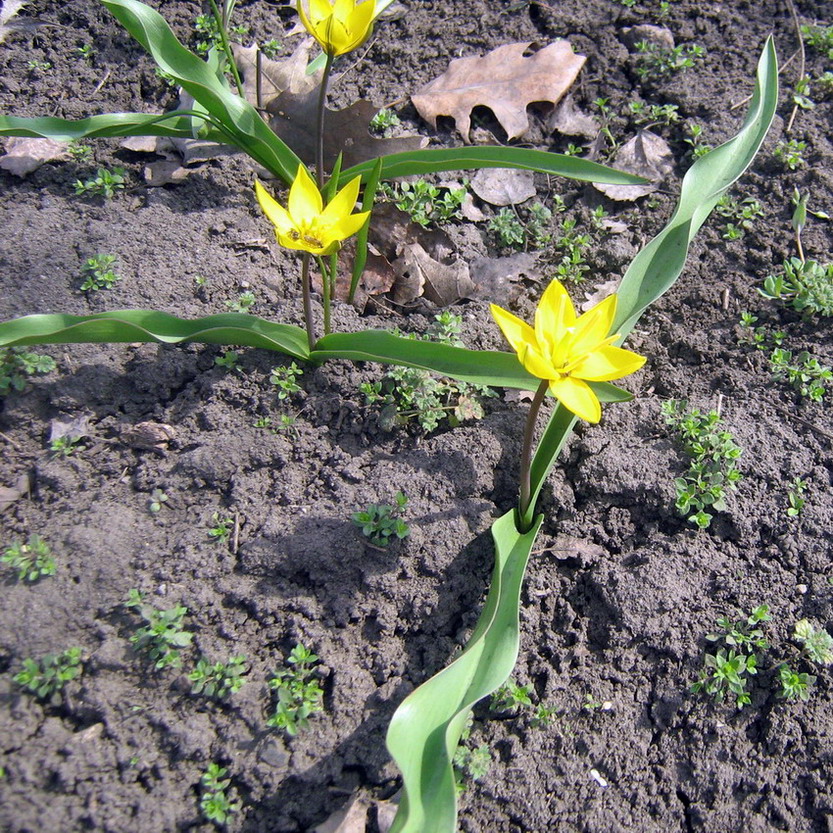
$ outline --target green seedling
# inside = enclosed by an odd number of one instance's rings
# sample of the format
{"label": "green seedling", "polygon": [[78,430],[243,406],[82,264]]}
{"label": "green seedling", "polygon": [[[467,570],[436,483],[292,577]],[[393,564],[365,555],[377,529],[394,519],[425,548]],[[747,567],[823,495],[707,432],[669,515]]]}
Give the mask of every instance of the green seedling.
{"label": "green seedling", "polygon": [[735,463],[743,451],[735,444],[730,432],[718,428],[719,416],[715,410],[703,415],[698,409],[687,410],[687,402],[671,400],[662,404],[662,410],[666,423],[677,433],[685,452],[690,458],[689,468],[685,475],[675,479],[676,496],[675,503],[678,512],[699,528],[704,529],[710,525],[713,515],[709,510],[722,511],[726,509],[726,490],[734,490],[742,476]]}
{"label": "green seedling", "polygon": [[226,306],[229,311],[237,313],[249,313],[257,301],[253,292],[248,290],[239,294],[238,299],[226,301]]}
{"label": "green seedling", "polygon": [[200,808],[205,818],[219,826],[225,826],[233,815],[241,809],[241,803],[234,793],[227,794],[231,780],[226,777],[228,770],[213,762],[208,766],[200,781],[202,792],[200,799]]}
{"label": "green seedling", "polygon": [[198,660],[195,669],[187,676],[192,683],[192,693],[199,694],[219,700],[224,700],[241,688],[245,681],[242,676],[245,671],[246,656],[242,655],[231,657],[226,663],[219,662],[211,663],[205,658]]}
{"label": "green seedling", "polygon": [[558,715],[557,709],[540,702],[530,720],[530,727],[538,729],[545,729],[550,728],[557,719]]}
{"label": "green seedling", "polygon": [[683,141],[690,146],[693,159],[697,159],[706,154],[713,149],[712,145],[705,142],[703,138],[704,132],[702,125],[694,123],[686,123],[686,131],[688,135]]}
{"label": "green seedling", "polygon": [[373,546],[386,547],[395,539],[403,540],[411,533],[408,525],[400,516],[407,505],[408,499],[400,490],[395,496],[393,505],[386,504],[378,505],[370,504],[365,509],[352,514],[351,519]]}
{"label": "green seedling", "polygon": [[214,512],[212,516],[212,523],[215,525],[209,529],[208,534],[216,543],[221,543],[225,544],[229,542],[234,523],[233,519],[224,515],[219,512]]}
{"label": "green seedling", "polygon": [[165,505],[169,499],[167,495],[162,489],[157,487],[152,490],[148,502],[148,509],[151,514],[156,514],[160,512],[163,505]]}
{"label": "green seedling", "polygon": [[461,209],[467,195],[467,181],[461,188],[455,189],[442,188],[422,179],[411,182],[405,182],[392,186],[383,183],[378,192],[394,202],[399,209],[407,213],[413,221],[424,227],[445,222],[462,217]]}
{"label": "green seedling", "polygon": [[395,113],[387,108],[383,108],[376,113],[370,122],[370,127],[373,132],[380,134],[384,134],[391,129],[400,125],[401,121]]}
{"label": "green seedling", "polygon": [[474,748],[463,745],[470,738],[473,722],[473,718],[470,712],[466,724],[460,738],[460,744],[455,751],[452,762],[455,779],[455,783],[458,794],[464,792],[468,781],[479,781],[487,775],[492,763],[492,755],[488,745],[484,743]]}
{"label": "green seedling", "polygon": [[833,97],[833,71],[825,71],[814,80],[814,83],[820,91],[821,95],[820,97],[826,100]]}
{"label": "green seedling", "polygon": [[769,612],[769,605],[763,604],[752,610],[748,616],[741,619],[733,620],[726,616],[718,618],[717,623],[722,632],[707,634],[706,639],[711,642],[723,641],[727,647],[738,648],[747,653],[752,653],[754,649],[764,649],[768,648],[768,643],[759,624],[771,621],[772,617]]}
{"label": "green seedling", "polygon": [[116,192],[125,188],[126,180],[126,170],[120,167],[116,167],[111,170],[104,168],[98,168],[96,176],[85,181],[77,180],[74,185],[76,195],[87,195],[101,196],[107,199],[112,198]]}
{"label": "green seedling", "polygon": [[291,736],[309,727],[309,717],[313,714],[323,711],[323,691],[315,674],[313,666],[319,661],[318,656],[306,649],[303,644],[297,643],[285,662],[292,667],[279,669],[267,683],[276,695],[275,711],[267,721],[267,725],[285,730]]}
{"label": "green seedling", "polygon": [[173,75],[167,72],[157,65],[154,69],[154,74],[164,82],[169,87],[173,89],[178,88],[178,81]]}
{"label": "green seedling", "polygon": [[791,518],[799,517],[806,503],[806,499],[804,496],[808,483],[798,476],[788,483],[788,505],[785,513]]}
{"label": "green seedling", "polygon": [[776,380],[787,381],[801,396],[809,399],[814,402],[821,402],[827,390],[826,383],[833,379],[833,369],[823,365],[807,351],[801,351],[796,354],[785,348],[777,347],[772,350],[769,360],[773,376]]}
{"label": "green seedling", "polygon": [[66,434],[50,440],[50,450],[55,457],[70,457],[80,448],[80,444],[83,437]]}
{"label": "green seedling", "polygon": [[489,706],[491,712],[517,712],[524,708],[532,706],[531,696],[532,690],[530,686],[521,686],[510,679],[495,691],[492,695]]}
{"label": "green seedling", "polygon": [[792,701],[808,701],[810,696],[810,690],[817,678],[807,672],[795,672],[788,664],[784,663],[778,667],[780,686],[777,697]]}
{"label": "green seedling", "polygon": [[577,220],[573,218],[565,218],[560,222],[553,241],[554,250],[561,253],[561,259],[555,268],[555,277],[562,281],[577,284],[582,282],[590,268],[586,260],[586,254],[592,246],[592,237],[588,234],[580,234],[576,232]]}
{"label": "green seedling", "polygon": [[115,255],[109,254],[96,254],[86,260],[82,267],[82,272],[84,280],[81,286],[81,291],[97,291],[111,288],[122,278],[112,268],[117,259]]}
{"label": "green seedling", "polygon": [[773,152],[776,159],[786,168],[791,171],[806,167],[806,161],[804,157],[804,153],[808,147],[806,142],[793,139],[787,141],[779,140]]}
{"label": "green seedling", "polygon": [[6,564],[17,571],[17,580],[33,583],[44,577],[54,575],[57,568],[49,546],[39,535],[33,533],[29,535],[26,543],[14,542],[3,551],[0,562]]}
{"label": "green seedling", "polygon": [[584,147],[576,145],[572,143],[568,143],[566,147],[563,151],[564,155],[576,157],[582,156],[584,152]]}
{"label": "green seedling", "polygon": [[647,104],[641,101],[631,101],[628,106],[635,125],[649,127],[659,125],[669,126],[680,121],[679,109],[677,105],[669,104]]}
{"label": "green seedling", "polygon": [[169,667],[180,668],[182,663],[181,651],[191,645],[193,634],[182,629],[184,617],[187,613],[187,608],[181,605],[177,605],[167,610],[160,610],[145,602],[141,593],[135,589],[131,589],[124,604],[128,608],[135,608],[147,624],[139,629],[130,637],[130,641],[138,652],[147,654],[158,670]]}
{"label": "green seedling", "polygon": [[510,208],[501,208],[489,222],[487,226],[488,230],[494,233],[499,244],[505,248],[524,249],[539,249],[547,245],[552,239],[551,221],[552,217],[552,211],[540,202],[534,202],[528,210],[526,220],[522,221],[519,215]]}
{"label": "green seedling", "polygon": [[0,396],[4,396],[13,391],[20,391],[24,389],[30,376],[49,373],[55,369],[56,363],[53,358],[30,352],[24,347],[12,347],[8,348],[0,348]]}
{"label": "green seedling", "polygon": [[95,53],[94,47],[89,43],[85,43],[75,49],[75,54],[83,60],[91,61]]}
{"label": "green seedling", "polygon": [[696,61],[703,58],[705,54],[704,48],[696,43],[682,44],[671,48],[665,47],[653,42],[641,41],[635,44],[635,48],[638,54],[638,62],[635,68],[636,75],[643,81],[657,81],[662,80],[694,66]]}
{"label": "green seedling", "polygon": [[72,160],[78,163],[86,163],[92,160],[93,156],[93,148],[89,145],[76,140],[72,140],[67,147],[67,151]]}
{"label": "green seedling", "polygon": [[75,647],[53,655],[46,655],[39,660],[29,658],[23,659],[23,670],[12,677],[16,684],[24,688],[41,700],[48,700],[59,694],[68,682],[80,676],[83,670],[81,662],[81,647]]}
{"label": "green seedling", "polygon": [[749,230],[753,227],[754,220],[763,216],[764,212],[759,202],[749,197],[739,200],[727,194],[719,199],[714,212],[729,221],[725,226],[723,235],[724,239],[732,240],[739,239]]}
{"label": "green seedling", "polygon": [[[199,54],[207,54],[212,47],[222,51],[223,46],[223,37],[221,31],[220,24],[213,14],[200,14],[195,18],[194,26],[198,39],[195,49]],[[236,35],[238,40],[246,37],[249,32],[249,27],[244,25],[238,25],[228,28],[227,35]]]}
{"label": "green seedling", "polygon": [[229,371],[239,370],[238,364],[239,360],[239,352],[232,350],[226,350],[222,356],[215,357],[215,366],[221,367]]}
{"label": "green seedling", "polygon": [[48,72],[52,67],[52,63],[48,61],[42,61],[38,59],[34,59],[27,61],[27,67],[30,72],[37,73],[39,74]]}
{"label": "green seedling", "polygon": [[783,261],[781,270],[765,279],[763,288],[758,290],[764,297],[783,301],[797,311],[808,317],[817,314],[827,317],[833,316],[833,263],[823,265],[812,259],[802,260],[796,256]]}
{"label": "green seedling", "polygon": [[801,25],[800,30],[805,43],[814,50],[826,56],[829,60],[833,60],[833,26]]}
{"label": "green seedling", "polygon": [[272,60],[276,58],[281,54],[283,47],[282,41],[272,38],[260,45],[259,48],[265,57]]}
{"label": "green seedling", "polygon": [[277,396],[279,400],[284,400],[289,398],[293,394],[300,392],[301,388],[297,381],[298,377],[303,373],[300,367],[293,361],[287,366],[279,366],[272,369],[269,381],[277,389]]}
{"label": "green seedling", "polygon": [[820,665],[833,665],[833,637],[823,628],[818,630],[806,619],[801,619],[795,626],[793,637],[801,645],[804,655],[813,662]]}

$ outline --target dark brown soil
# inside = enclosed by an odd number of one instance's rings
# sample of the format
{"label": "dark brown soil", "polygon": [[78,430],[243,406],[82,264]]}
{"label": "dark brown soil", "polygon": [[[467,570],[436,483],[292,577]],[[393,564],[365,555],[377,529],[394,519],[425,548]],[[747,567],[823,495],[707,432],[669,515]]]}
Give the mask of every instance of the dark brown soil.
{"label": "dark brown soil", "polygon": [[[358,385],[381,378],[381,368],[337,363],[303,370],[301,392],[279,401],[268,375],[281,356],[243,349],[237,372],[214,365],[221,348],[84,345],[45,349],[59,368],[4,399],[0,413],[0,486],[29,473],[34,489],[2,515],[1,545],[40,533],[56,553],[57,573],[30,587],[5,567],[0,629],[0,827],[7,832],[212,830],[199,813],[199,778],[211,761],[225,765],[243,805],[228,830],[271,833],[312,830],[357,791],[385,800],[400,786],[383,742],[387,721],[407,693],[442,667],[467,638],[488,585],[492,556],[489,525],[513,505],[524,404],[488,399],[484,419],[425,435],[411,429],[381,430],[378,410],[366,405]],[[488,773],[461,795],[461,831],[819,832],[833,830],[833,679],[829,670],[796,665],[819,676],[808,703],[778,699],[776,666],[798,655],[790,636],[797,619],[831,623],[831,422],[828,402],[812,403],[769,374],[763,355],[738,343],[740,310],[784,329],[789,345],[830,365],[833,351],[825,319],[806,322],[756,292],[764,277],[794,251],[790,229],[792,188],[810,192],[811,208],[833,213],[831,102],[818,98],[815,110],[799,112],[792,136],[807,142],[807,167],[790,173],[772,156],[782,119],[735,194],[760,200],[766,214],[738,241],[725,241],[719,217],[705,225],[679,283],[642,321],[628,344],[650,358],[634,382],[635,402],[607,408],[600,427],[579,427],[541,500],[546,519],[522,601],[523,639],[515,678],[558,712],[549,728],[479,708],[469,746],[488,745],[494,757]],[[0,316],[144,307],[193,317],[221,311],[245,289],[254,291],[258,315],[300,324],[297,258],[279,249],[255,203],[250,166],[241,155],[210,162],[181,184],[149,189],[140,176],[147,158],[102,139],[91,162],[48,163],[23,181],[0,170]],[[664,22],[679,43],[697,42],[707,51],[695,69],[644,85],[621,39],[623,27],[656,20],[657,3],[578,0],[527,4],[502,0],[402,0],[405,16],[379,27],[368,50],[332,92],[336,106],[362,95],[379,105],[400,100],[443,71],[452,57],[481,54],[503,43],[567,37],[588,59],[576,90],[578,106],[609,98],[617,140],[633,135],[626,102],[674,103],[715,145],[738,130],[764,38],[773,31],[783,61],[798,43],[785,2],[674,1]],[[23,12],[44,25],[0,44],[0,105],[4,114],[76,117],[110,111],[158,111],[173,99],[142,51],[94,0],[33,0]],[[674,479],[686,465],[659,412],[669,397],[715,409],[742,448],[743,479],[707,532],[697,532],[674,511]],[[773,611],[750,705],[741,710],[692,693],[716,619],[765,604]],[[607,202],[591,189],[540,178],[540,199],[559,193],[576,212],[601,204],[628,229],[603,241],[580,293],[620,275],[639,246],[659,229],[673,207],[673,192],[631,204]],[[269,678],[299,640],[321,657],[325,710],[295,739],[269,727]],[[195,635],[181,671],[155,671],[129,644],[139,618],[121,604],[134,587],[159,607],[187,606],[186,628]],[[11,682],[24,660],[77,645],[84,650],[84,675],[67,686],[63,701],[41,704]],[[400,488],[408,495],[409,538],[381,552],[367,546],[349,516],[369,503],[387,503]],[[214,661],[245,654],[248,682],[224,705],[191,694],[186,675],[201,654]],[[285,4],[243,0],[236,15],[262,41],[288,31],[293,17]],[[90,177],[97,165],[126,167],[130,186],[111,200],[75,197],[73,181]],[[366,315],[339,306],[337,328],[387,327],[424,331],[432,313]],[[505,349],[484,302],[459,305],[467,345]],[[92,434],[71,457],[55,457],[48,448],[50,422],[89,416]],[[110,291],[81,293],[81,264],[97,253],[116,253],[121,281]],[[176,438],[163,452],[130,447],[123,430],[145,420],[173,425]],[[153,2],[188,43],[198,2]],[[811,218],[803,237],[807,254],[826,262],[831,248],[830,223]],[[448,145],[461,141],[448,122],[434,135],[409,106],[401,106],[404,124]],[[464,253],[498,253],[482,222],[460,238]],[[663,129],[679,163],[669,193],[690,163],[680,126]],[[806,507],[796,520],[786,516],[788,482],[807,480]],[[796,0],[802,22],[833,22],[830,3]],[[235,521],[227,544],[208,536],[214,512]],[[289,433],[254,427],[257,418],[298,415]],[[546,281],[543,268],[515,309],[527,316]],[[788,118],[795,63],[785,71],[780,117]],[[149,494],[160,487],[170,499],[156,515],[148,512]],[[536,146],[563,150],[568,138],[545,138],[538,123]],[[810,73],[832,68],[809,52]],[[91,61],[75,50],[92,43]]]}

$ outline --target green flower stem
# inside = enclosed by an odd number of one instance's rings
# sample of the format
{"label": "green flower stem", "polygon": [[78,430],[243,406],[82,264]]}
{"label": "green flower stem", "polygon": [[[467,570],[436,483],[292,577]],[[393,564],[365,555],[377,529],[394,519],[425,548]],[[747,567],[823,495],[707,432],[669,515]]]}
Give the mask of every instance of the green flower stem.
{"label": "green flower stem", "polygon": [[319,189],[322,189],[324,184],[324,124],[326,97],[328,84],[334,59],[333,55],[328,54],[323,73],[320,87],[317,111],[317,139],[316,162],[316,170],[317,182]]}
{"label": "green flower stem", "polygon": [[[309,350],[313,350],[316,342],[316,338],[314,332],[312,310],[309,266],[311,257],[310,253],[304,253],[302,260],[302,291],[305,325],[308,338]],[[328,321],[328,307],[325,303],[325,321]]]}
{"label": "green flower stem", "polygon": [[528,514],[531,497],[531,479],[530,470],[535,427],[540,409],[546,395],[549,384],[548,380],[542,380],[537,389],[529,411],[524,432],[520,471],[520,492],[517,521],[518,530],[523,534],[529,530],[529,526],[523,520]]}
{"label": "green flower stem", "polygon": [[[332,286],[328,267],[323,257],[317,257],[322,280],[322,299],[324,323],[324,334],[329,335],[331,331],[331,301],[332,295],[331,290]],[[309,347],[313,348],[312,342]]]}
{"label": "green flower stem", "polygon": [[233,56],[228,38],[227,28],[228,22],[226,16],[219,11],[215,0],[209,0],[213,15],[218,25],[222,48],[227,60],[228,66],[233,76],[239,94],[241,98],[245,98],[242,82]]}

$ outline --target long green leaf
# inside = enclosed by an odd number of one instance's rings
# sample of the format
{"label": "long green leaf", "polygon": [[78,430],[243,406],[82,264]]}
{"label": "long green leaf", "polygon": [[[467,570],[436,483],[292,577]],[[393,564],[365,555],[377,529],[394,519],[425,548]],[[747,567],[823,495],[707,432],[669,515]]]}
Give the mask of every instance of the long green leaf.
{"label": "long green leaf", "polygon": [[[464,170],[486,168],[510,168],[536,171],[578,180],[625,185],[645,183],[644,179],[585,159],[538,150],[513,147],[488,146],[484,147],[465,147],[448,149],[432,148],[382,156],[382,180],[454,170]],[[355,165],[341,173],[345,182],[358,175],[367,179],[373,170],[375,159]]]}
{"label": "long green leaf", "polygon": [[[766,43],[758,64],[755,88],[744,123],[735,137],[698,159],[687,172],[683,180],[677,208],[665,227],[635,257],[623,278],[618,290],[617,314],[612,328],[624,338],[631,330],[645,310],[672,286],[682,272],[691,242],[721,196],[748,168],[764,140],[776,111],[778,98],[778,67],[774,45],[771,36]],[[522,523],[530,523],[538,496],[559,452],[575,424],[575,418],[559,404],[534,455],[531,470],[532,498],[528,512]]]}
{"label": "long green leaf", "polygon": [[258,347],[278,351],[302,360],[308,360],[310,355],[305,331],[295,326],[270,322],[246,314],[234,313],[220,314],[190,321],[159,312],[144,310],[122,310],[83,316],[56,314],[32,315],[0,323],[0,347],[37,344],[157,342],[175,344],[188,341],[204,343]]}
{"label": "long green leaf", "polygon": [[101,0],[104,4],[126,29],[150,54],[161,69],[170,75],[223,126],[229,141],[242,149],[271,172],[289,184],[294,180],[300,161],[296,155],[266,124],[252,105],[231,90],[205,62],[182,45],[159,13],[139,0]]}
{"label": "long green leaf", "polygon": [[497,520],[492,527],[496,555],[491,586],[483,609],[466,648],[456,660],[410,694],[398,708],[391,721],[387,735],[387,746],[404,777],[403,797],[391,833],[449,833],[456,829],[457,795],[451,762],[472,705],[498,688],[510,674],[517,658],[519,643],[519,607],[521,586],[526,567],[542,518],[538,518],[529,531],[523,535],[516,531],[514,509]]}

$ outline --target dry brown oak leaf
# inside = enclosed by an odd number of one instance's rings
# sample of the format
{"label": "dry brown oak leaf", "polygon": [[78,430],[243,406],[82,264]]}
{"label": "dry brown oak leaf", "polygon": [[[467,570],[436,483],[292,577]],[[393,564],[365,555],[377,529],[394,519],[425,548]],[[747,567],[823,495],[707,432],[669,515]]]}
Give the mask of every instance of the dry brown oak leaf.
{"label": "dry brown oak leaf", "polygon": [[466,143],[470,143],[471,112],[474,107],[482,106],[490,108],[510,139],[521,137],[530,128],[526,108],[531,102],[549,102],[556,104],[572,85],[585,61],[585,56],[574,53],[571,44],[565,40],[559,40],[528,56],[524,56],[532,42],[504,45],[481,57],[469,57],[452,60],[446,71],[411,97],[412,102],[422,117],[434,127],[438,116],[451,116]]}

